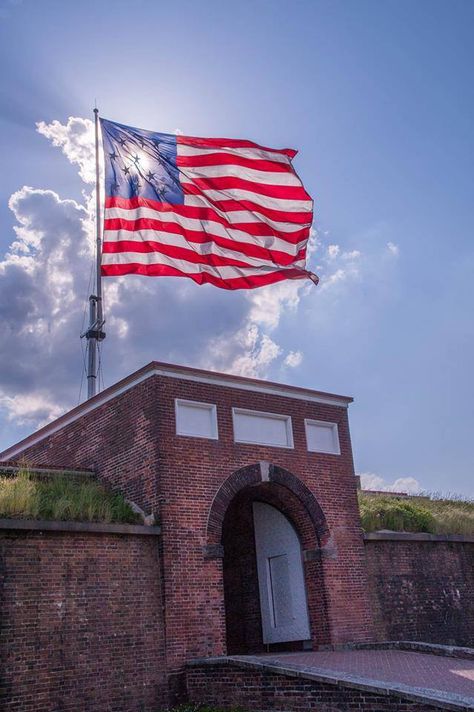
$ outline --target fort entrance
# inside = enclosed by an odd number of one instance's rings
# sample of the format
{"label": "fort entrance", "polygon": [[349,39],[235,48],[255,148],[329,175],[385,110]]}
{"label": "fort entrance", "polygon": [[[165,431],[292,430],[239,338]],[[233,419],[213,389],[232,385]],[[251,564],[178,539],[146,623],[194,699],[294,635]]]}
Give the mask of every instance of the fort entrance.
{"label": "fort entrance", "polygon": [[[301,650],[311,648],[314,641],[322,645],[327,637],[324,579],[320,555],[321,535],[325,530],[324,518],[313,497],[314,510],[311,514],[293,489],[298,482],[302,492],[306,489],[292,474],[280,470],[280,479],[287,479],[287,485],[269,481],[245,486],[236,493],[227,507],[222,525],[223,565],[227,650],[228,654],[242,654],[278,650]],[[317,522],[312,519],[317,511]]]}

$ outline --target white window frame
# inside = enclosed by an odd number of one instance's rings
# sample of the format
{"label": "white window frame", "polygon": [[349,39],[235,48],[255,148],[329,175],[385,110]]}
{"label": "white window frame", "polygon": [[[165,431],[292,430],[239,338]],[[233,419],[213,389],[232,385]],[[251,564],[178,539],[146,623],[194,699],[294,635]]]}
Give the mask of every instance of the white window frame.
{"label": "white window frame", "polygon": [[[232,410],[233,428],[234,442],[238,443],[256,445],[261,445],[271,447],[275,447],[287,449],[294,449],[294,444],[292,422],[291,416],[280,414],[237,407],[233,407]],[[261,416],[278,420],[284,421],[286,426],[287,441],[289,444],[285,445],[281,445],[273,443],[266,443],[261,441],[241,440],[236,438],[236,420],[235,416],[240,414],[254,416]]]}
{"label": "white window frame", "polygon": [[[191,400],[176,398],[175,401],[175,425],[176,435],[182,437],[192,437],[204,439],[209,439],[218,440],[217,408],[215,404],[202,402]],[[206,409],[211,413],[211,435],[198,435],[194,433],[185,432],[179,430],[179,424],[178,411],[180,405]]]}
{"label": "white window frame", "polygon": [[[337,456],[341,454],[338,428],[338,424],[334,422],[311,419],[304,419],[305,427],[305,433],[307,448],[308,452],[315,452],[323,454],[333,455]],[[330,428],[332,431],[333,442],[335,447],[332,451],[316,449],[311,448],[309,444],[308,431],[308,425],[322,426],[323,427]]]}

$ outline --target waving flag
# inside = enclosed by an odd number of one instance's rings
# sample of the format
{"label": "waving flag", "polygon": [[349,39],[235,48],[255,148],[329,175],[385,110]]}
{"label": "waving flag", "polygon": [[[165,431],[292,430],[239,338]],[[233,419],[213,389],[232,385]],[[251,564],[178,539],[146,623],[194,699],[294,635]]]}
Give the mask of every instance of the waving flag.
{"label": "waving flag", "polygon": [[290,149],[269,149],[246,140],[201,138],[164,134],[134,128],[101,119],[105,164],[105,206],[102,263],[103,276],[114,276],[132,273],[153,276],[186,276],[201,284],[207,282],[225,289],[254,288],[283,280],[309,277],[317,282],[317,278],[305,270],[306,246],[312,219],[312,202],[290,162],[297,152]]}

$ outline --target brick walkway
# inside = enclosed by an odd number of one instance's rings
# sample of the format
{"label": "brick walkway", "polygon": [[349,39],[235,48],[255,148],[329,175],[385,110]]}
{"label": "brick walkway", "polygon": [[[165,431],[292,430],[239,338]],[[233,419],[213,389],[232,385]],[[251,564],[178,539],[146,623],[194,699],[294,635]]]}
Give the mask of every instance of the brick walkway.
{"label": "brick walkway", "polygon": [[288,668],[341,673],[344,676],[356,677],[363,681],[375,681],[397,685],[401,684],[414,688],[450,694],[472,699],[474,710],[474,660],[453,658],[408,651],[376,649],[378,650],[355,650],[259,655],[258,658],[270,663],[276,661]]}

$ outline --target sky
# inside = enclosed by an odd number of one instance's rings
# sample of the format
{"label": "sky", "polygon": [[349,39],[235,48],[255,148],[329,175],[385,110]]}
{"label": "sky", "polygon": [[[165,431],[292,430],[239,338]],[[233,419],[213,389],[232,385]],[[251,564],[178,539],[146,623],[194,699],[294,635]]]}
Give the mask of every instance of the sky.
{"label": "sky", "polygon": [[141,0],[65,3],[61,0],[0,0],[0,151],[2,158],[0,201],[0,450],[8,446],[85,399],[82,331],[93,263],[93,156],[92,111],[95,101],[103,117],[153,131],[251,139],[266,146],[298,148],[294,165],[316,205],[308,265],[322,278],[318,288],[306,281],[288,282],[257,290],[229,292],[183,279],[131,277],[105,280],[106,338],[102,349],[103,385],[108,386],[154,359],[267,379],[353,396],[350,420],[356,470],[367,487],[474,495],[473,319],[474,223],[474,91],[472,82],[474,3],[469,0],[243,0],[238,3]]}

